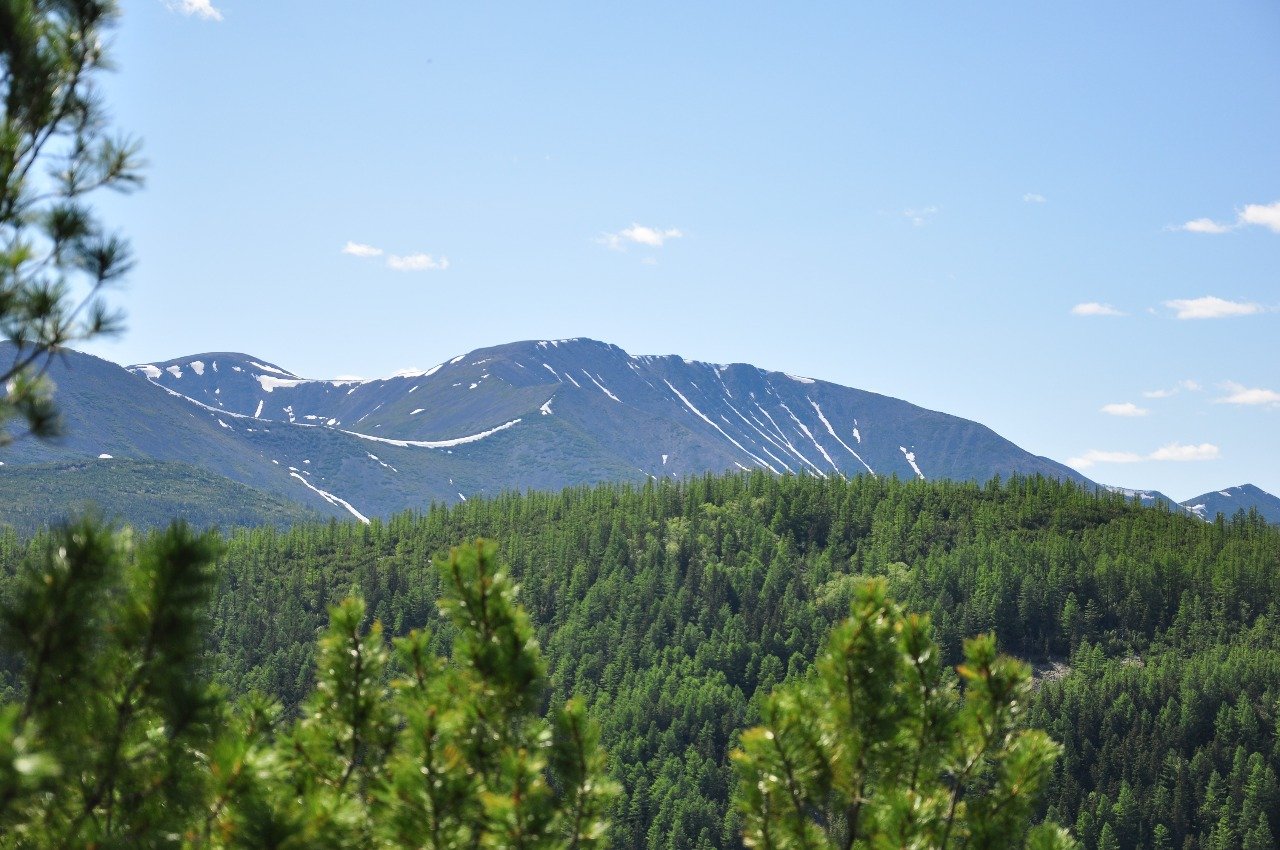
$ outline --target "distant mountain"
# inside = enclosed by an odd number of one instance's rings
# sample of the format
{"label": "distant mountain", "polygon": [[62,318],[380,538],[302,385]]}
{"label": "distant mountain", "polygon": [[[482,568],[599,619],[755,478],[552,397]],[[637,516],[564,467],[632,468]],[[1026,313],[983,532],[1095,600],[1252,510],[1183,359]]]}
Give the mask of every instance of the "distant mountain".
{"label": "distant mountain", "polygon": [[577,339],[521,342],[481,349],[433,367],[373,380],[303,378],[278,365],[250,355],[216,352],[121,368],[97,358],[69,352],[53,370],[69,434],[55,445],[23,441],[0,454],[11,465],[95,458],[99,455],[183,463],[298,503],[323,515],[366,518],[513,489],[550,489],[609,480],[634,481],[733,469],[848,476],[867,474],[985,481],[995,475],[1042,474],[1089,484],[1089,480],[1062,464],[1027,452],[979,423],[922,408],[891,397],[744,364],[718,365],[668,356],[635,356],[606,343]]}
{"label": "distant mountain", "polygon": [[[274,463],[259,449],[245,443],[244,436],[227,424],[231,417],[210,412],[179,395],[165,391],[112,363],[90,355],[68,351],[52,361],[48,374],[56,386],[57,399],[63,422],[64,436],[47,442],[24,438],[0,451],[0,477],[13,473],[14,467],[96,459],[103,455],[113,459],[148,460],[184,464],[224,479],[283,497],[286,502],[316,511],[322,516],[350,516],[344,510],[317,497],[298,496],[299,485],[286,468]],[[168,503],[153,490],[151,496],[140,492],[120,518],[142,524],[142,517],[151,515],[153,508]],[[51,519],[65,514],[69,505],[53,500],[52,493],[46,510]],[[11,344],[0,341],[0,363],[11,362],[14,350]],[[4,508],[0,506],[0,523],[20,524],[9,519]],[[270,523],[276,520],[266,512],[257,521]],[[184,515],[171,509],[170,515]]]}
{"label": "distant mountain", "polygon": [[1218,491],[1212,491],[1182,502],[1183,506],[1193,513],[1208,521],[1213,521],[1219,513],[1229,518],[1238,511],[1256,509],[1269,523],[1280,523],[1280,498],[1265,491],[1251,484],[1245,484]]}

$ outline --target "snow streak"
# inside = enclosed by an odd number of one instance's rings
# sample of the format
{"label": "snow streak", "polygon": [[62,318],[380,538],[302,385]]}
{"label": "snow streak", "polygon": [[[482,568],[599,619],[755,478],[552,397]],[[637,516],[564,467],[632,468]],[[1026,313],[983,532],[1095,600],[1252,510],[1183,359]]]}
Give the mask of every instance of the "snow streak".
{"label": "snow streak", "polygon": [[732,437],[722,428],[699,410],[665,378],[664,382],[694,414],[713,427],[734,445],[758,463],[775,473],[779,472],[776,468],[764,461],[748,450]]}
{"label": "snow streak", "polygon": [[[869,473],[875,476],[874,470],[850,447],[841,439],[825,416],[819,405],[810,398],[806,397],[815,410],[820,420],[827,429],[830,434],[856,459],[867,469]],[[855,427],[855,435],[857,430]]]}
{"label": "snow streak", "polygon": [[298,480],[305,486],[319,495],[332,505],[343,507],[364,524],[370,524],[370,520],[345,500],[335,495],[314,486],[301,475],[297,472],[291,470],[290,475]]}

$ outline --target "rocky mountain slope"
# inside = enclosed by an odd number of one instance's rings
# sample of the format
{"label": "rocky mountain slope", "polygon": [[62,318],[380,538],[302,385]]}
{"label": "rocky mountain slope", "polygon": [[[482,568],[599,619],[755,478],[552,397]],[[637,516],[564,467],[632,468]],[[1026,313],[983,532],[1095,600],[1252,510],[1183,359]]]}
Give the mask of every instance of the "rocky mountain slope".
{"label": "rocky mountain slope", "polygon": [[25,440],[7,450],[7,464],[34,464],[109,456],[185,463],[330,516],[366,518],[511,489],[552,489],[606,480],[631,480],[738,469],[846,477],[862,474],[981,480],[997,475],[1042,474],[1083,482],[1088,479],[1061,464],[1025,451],[979,423],[925,409],[891,397],[744,364],[718,365],[668,356],[636,356],[603,342],[577,339],[520,342],[477,350],[430,368],[373,380],[303,378],[275,364],[248,355],[217,352],[122,368],[88,355],[69,353],[52,370],[67,421],[67,437],[52,445]]}

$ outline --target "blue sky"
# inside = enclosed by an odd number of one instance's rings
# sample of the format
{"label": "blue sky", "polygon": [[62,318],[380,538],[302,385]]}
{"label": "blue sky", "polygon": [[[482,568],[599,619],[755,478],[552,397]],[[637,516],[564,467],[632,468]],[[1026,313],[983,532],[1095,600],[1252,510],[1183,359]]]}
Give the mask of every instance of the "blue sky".
{"label": "blue sky", "polygon": [[590,336],[639,352],[759,365],[872,390],[981,421],[1029,450],[1074,464],[1102,483],[1160,489],[1178,499],[1248,481],[1280,494],[1280,156],[1280,6],[1273,2],[891,3],[360,3],[126,0],[107,95],[120,127],[143,138],[149,164],[145,191],[101,202],[108,219],[132,239],[140,262],[116,302],[128,312],[128,333],[91,351],[124,364],[221,349],[253,353],[306,376],[383,375],[509,340]]}

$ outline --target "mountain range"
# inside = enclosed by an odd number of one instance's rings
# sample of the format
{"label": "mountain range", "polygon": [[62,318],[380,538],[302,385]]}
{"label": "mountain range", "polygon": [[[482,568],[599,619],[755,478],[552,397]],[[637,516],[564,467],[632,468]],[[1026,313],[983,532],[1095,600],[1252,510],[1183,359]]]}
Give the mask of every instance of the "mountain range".
{"label": "mountain range", "polygon": [[[38,500],[33,515],[55,516],[73,507],[65,502],[71,491],[97,503],[105,514],[138,523],[166,504],[177,505],[195,522],[292,522],[301,517],[371,518],[513,489],[553,489],[605,481],[633,481],[737,469],[847,477],[861,474],[985,481],[996,475],[1037,474],[1094,484],[1066,465],[1029,453],[979,423],[922,408],[891,397],[745,364],[719,365],[670,356],[631,355],[616,346],[588,339],[523,341],[475,350],[433,367],[375,379],[306,379],[261,358],[225,351],[123,367],[86,354],[65,351],[50,369],[65,422],[65,436],[52,443],[23,439],[6,449],[0,492]],[[1192,500],[1204,518],[1252,504],[1280,522],[1280,500],[1246,484],[1236,495]],[[15,514],[0,521],[29,525]],[[84,489],[67,490],[71,477]],[[1160,494],[1132,494],[1154,501]]]}

